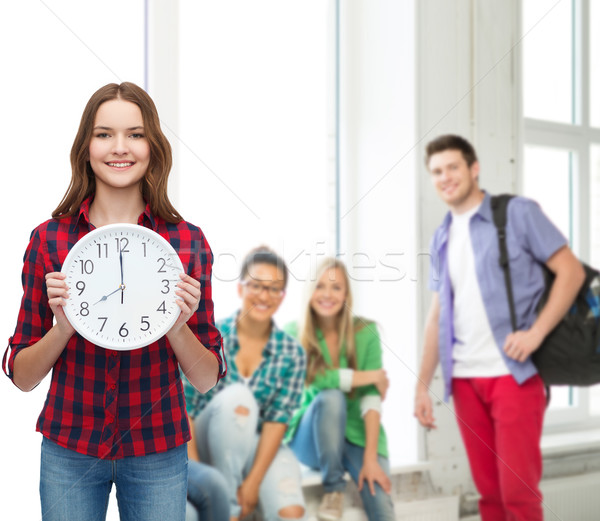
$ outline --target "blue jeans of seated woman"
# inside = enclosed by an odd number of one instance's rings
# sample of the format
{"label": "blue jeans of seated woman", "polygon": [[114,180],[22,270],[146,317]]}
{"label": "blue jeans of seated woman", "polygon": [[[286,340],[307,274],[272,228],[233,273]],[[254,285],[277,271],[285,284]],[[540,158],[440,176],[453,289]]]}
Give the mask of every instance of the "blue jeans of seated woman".
{"label": "blue jeans of seated woman", "polygon": [[128,457],[116,460],[105,460],[84,455],[62,447],[43,437],[41,454],[40,492],[43,521],[105,521],[110,492],[113,482],[116,487],[116,493],[121,521],[184,521],[185,517],[187,478],[187,448],[185,444],[165,452],[136,457]]}
{"label": "blue jeans of seated woman", "polygon": [[[195,420],[195,430],[200,460],[209,463],[220,471],[226,480],[230,504],[230,515],[237,518],[240,514],[241,508],[237,501],[237,490],[251,469],[259,439],[257,431],[258,419],[258,405],[251,391],[246,385],[237,383],[229,386],[215,396]],[[259,489],[259,507],[265,521],[288,521],[279,515],[279,511],[285,507],[298,505],[305,508],[301,485],[301,477],[298,462],[290,449],[285,446],[281,446],[264,477]],[[235,411],[240,406],[247,410],[247,415]]]}
{"label": "blue jeans of seated woman", "polygon": [[[310,467],[321,471],[324,490],[328,492],[344,491],[345,487],[344,474],[347,470],[357,484],[359,475],[363,463],[364,448],[351,443],[345,439],[346,419],[346,402],[344,393],[335,389],[328,389],[320,392],[304,414],[293,439],[289,445],[302,463]],[[379,484],[375,482],[375,496],[371,495],[368,485],[365,481],[360,495],[369,521],[391,521],[395,519],[391,497],[383,490]],[[389,461],[378,455],[378,463],[389,477]]]}
{"label": "blue jeans of seated woman", "polygon": [[223,477],[218,470],[206,464],[192,460],[188,460],[188,486],[187,490],[188,504],[186,510],[186,521],[229,521],[230,515],[229,498],[227,492],[227,485]]}

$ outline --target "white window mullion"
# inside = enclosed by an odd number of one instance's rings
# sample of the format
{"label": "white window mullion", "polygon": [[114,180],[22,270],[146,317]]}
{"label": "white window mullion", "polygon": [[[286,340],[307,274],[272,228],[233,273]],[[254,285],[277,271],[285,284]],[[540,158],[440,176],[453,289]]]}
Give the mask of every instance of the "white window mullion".
{"label": "white window mullion", "polygon": [[581,126],[540,120],[536,119],[526,118],[524,128],[524,142],[527,144],[534,144],[542,146],[549,146],[564,149],[575,149],[585,137],[585,129]]}
{"label": "white window mullion", "polygon": [[600,128],[593,128],[591,127],[587,129],[587,137],[588,135],[587,142],[589,143],[593,143],[600,144]]}
{"label": "white window mullion", "polygon": [[[596,233],[592,212],[597,205],[591,198],[600,190],[596,189],[600,181],[591,175],[595,167],[592,163],[592,145],[600,143],[600,128],[590,128],[591,82],[590,66],[590,0],[571,0],[569,4],[573,12],[571,32],[572,36],[572,124],[564,119],[560,122],[524,117],[522,136],[523,149],[537,154],[537,147],[548,150],[547,157],[561,158],[562,164],[555,167],[559,169],[565,169],[565,175],[571,175],[568,184],[570,188],[570,208],[569,231],[575,253],[586,262],[591,260],[594,245],[591,240]],[[563,428],[579,428],[597,423],[600,419],[590,415],[591,405],[598,397],[587,388],[561,388],[553,388],[555,398],[546,415],[546,427],[552,430]],[[542,47],[533,32],[534,40],[529,52],[541,52]],[[534,172],[529,183],[530,192],[533,184],[544,172]],[[522,171],[520,183],[521,191],[528,184],[523,182],[529,172]],[[556,154],[560,150],[570,152],[570,160],[567,168],[564,154]],[[567,32],[567,27],[554,19],[555,27]],[[563,205],[563,213],[558,213],[565,229],[566,215]],[[563,197],[541,191],[539,197]],[[534,68],[539,60],[530,57],[528,64]],[[536,118],[545,117],[546,113],[539,111],[539,105],[535,114]],[[540,34],[545,34],[546,39],[553,38],[546,27]],[[557,179],[556,170],[548,172],[548,177]],[[554,118],[556,114],[550,109],[547,114],[548,119]],[[533,155],[528,168],[535,168]],[[563,5],[561,16],[565,16],[567,7]],[[537,4],[529,4],[528,9],[536,8]],[[528,70],[533,79],[537,72]],[[549,21],[553,12],[547,11]],[[525,106],[522,114],[528,114]],[[545,12],[541,7],[538,14]]]}
{"label": "white window mullion", "polygon": [[583,128],[587,130],[590,125],[590,22],[590,9],[589,0],[574,0],[576,12],[579,16],[576,17],[576,35],[579,35],[575,45],[576,58],[575,62],[578,67],[576,70],[578,82],[576,93],[576,100],[580,107],[580,116],[578,120]]}

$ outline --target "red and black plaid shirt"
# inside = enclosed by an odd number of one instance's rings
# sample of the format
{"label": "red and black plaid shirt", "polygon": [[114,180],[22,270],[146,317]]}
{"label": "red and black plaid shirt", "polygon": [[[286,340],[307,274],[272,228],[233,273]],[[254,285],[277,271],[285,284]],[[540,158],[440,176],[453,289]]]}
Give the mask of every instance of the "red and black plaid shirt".
{"label": "red and black plaid shirt", "polygon": [[[145,455],[171,449],[188,441],[190,436],[178,361],[166,337],[146,347],[130,351],[109,350],[96,346],[75,332],[54,365],[49,392],[37,424],[37,430],[58,444],[86,455],[109,459]],[[88,212],[91,199],[82,204],[79,214],[70,218],[52,219],[42,224],[33,231],[24,258],[22,281],[24,291],[15,332],[9,342],[11,349],[8,365],[8,377],[13,377],[14,360],[20,351],[38,342],[53,326],[53,314],[49,305],[44,277],[46,273],[59,271],[71,247],[94,227],[89,220]],[[198,311],[186,322],[197,337],[219,360],[219,379],[226,373],[226,363],[221,351],[221,336],[214,323],[211,281],[213,255],[201,229],[184,221],[172,224],[152,215],[148,206],[137,223],[152,229],[168,240],[178,253],[187,273],[202,282],[202,295]]]}

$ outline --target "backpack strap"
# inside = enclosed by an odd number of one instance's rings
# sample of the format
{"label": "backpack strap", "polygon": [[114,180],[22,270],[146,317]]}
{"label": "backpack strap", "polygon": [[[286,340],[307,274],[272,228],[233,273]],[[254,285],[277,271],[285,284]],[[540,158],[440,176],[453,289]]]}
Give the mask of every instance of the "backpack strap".
{"label": "backpack strap", "polygon": [[[514,196],[510,194],[503,194],[491,197],[491,205],[494,224],[497,230],[498,236],[500,254],[499,263],[503,271],[510,313],[511,323],[513,331],[517,331],[516,317],[510,272],[509,259],[506,241],[507,207],[510,200]],[[546,399],[546,407],[548,407],[551,399],[551,390],[549,385],[545,385]]]}
{"label": "backpack strap", "polygon": [[494,224],[497,230],[500,254],[499,263],[503,271],[510,313],[511,324],[513,331],[517,331],[517,325],[509,263],[509,259],[506,241],[507,207],[510,200],[514,196],[510,194],[503,194],[491,197],[491,205]]}

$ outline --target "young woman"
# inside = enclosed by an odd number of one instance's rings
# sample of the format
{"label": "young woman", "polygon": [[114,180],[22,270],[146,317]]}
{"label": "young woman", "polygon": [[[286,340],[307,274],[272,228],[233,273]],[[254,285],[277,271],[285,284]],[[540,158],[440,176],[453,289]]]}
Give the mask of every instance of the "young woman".
{"label": "young woman", "polygon": [[260,247],[250,252],[243,262],[238,290],[241,301],[241,309],[229,318],[219,321],[217,325],[223,336],[223,347],[228,359],[228,377],[207,394],[201,394],[184,381],[189,417],[195,418],[194,425],[200,459],[216,467],[224,476],[228,484],[231,520],[242,519],[259,505],[265,521],[305,519],[305,511],[298,463],[290,449],[281,443],[292,415],[299,404],[305,375],[305,356],[302,347],[292,338],[276,327],[272,318],[283,300],[288,274],[284,261],[268,248]]}
{"label": "young woman", "polygon": [[[10,341],[9,376],[22,391],[31,390],[52,370],[49,394],[36,425],[42,436],[40,490],[43,521],[104,519],[112,482],[116,485],[121,520],[184,520],[187,482],[187,442],[190,436],[179,369],[201,390],[209,390],[225,372],[225,364],[220,354],[221,338],[214,324],[211,290],[212,253],[200,229],[184,221],[169,201],[166,190],[172,160],[170,145],[161,131],[157,111],[150,97],[133,83],[108,84],[95,92],[86,105],[71,152],[72,180],[64,197],[50,219],[34,229],[24,257],[23,294],[16,330]],[[112,223],[133,223],[153,229],[177,248],[186,273],[181,275],[177,290],[181,315],[164,337],[146,347],[130,351],[115,351],[98,347],[75,332],[63,310],[70,292],[60,271],[70,247],[91,230]]]}
{"label": "young woman", "polygon": [[385,396],[389,383],[382,366],[380,340],[374,323],[352,315],[352,296],[347,271],[342,262],[336,259],[325,259],[318,268],[316,278],[308,285],[307,302],[300,323],[287,326],[285,330],[300,340],[307,353],[307,377],[301,406],[292,419],[288,435],[289,445],[302,463],[321,472],[325,493],[318,511],[318,519],[326,521],[342,519],[345,483],[344,474],[347,470],[358,486],[366,513],[370,521],[386,521],[394,519],[385,432],[380,424],[381,402]]}

